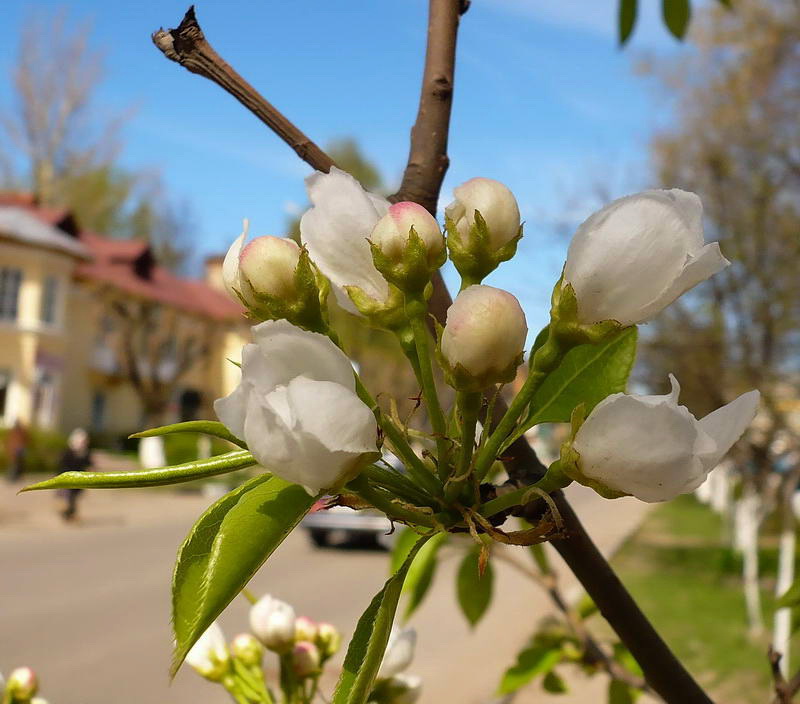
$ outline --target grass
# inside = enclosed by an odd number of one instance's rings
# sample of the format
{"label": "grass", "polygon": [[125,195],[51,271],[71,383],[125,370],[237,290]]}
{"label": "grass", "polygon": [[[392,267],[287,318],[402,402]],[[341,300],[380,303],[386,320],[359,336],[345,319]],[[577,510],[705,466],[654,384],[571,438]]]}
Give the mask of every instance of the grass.
{"label": "grass", "polygon": [[[755,640],[748,637],[744,599],[740,581],[741,561],[727,546],[723,538],[722,519],[688,495],[654,509],[634,536],[625,544],[612,561],[613,566],[654,625],[686,666],[710,692],[715,700],[729,704],[759,704],[770,700],[770,674],[766,656],[768,636]],[[774,539],[767,535],[762,550],[762,599],[766,629],[771,627],[774,599],[773,594],[777,555]],[[800,645],[795,637],[793,647],[796,651]]]}

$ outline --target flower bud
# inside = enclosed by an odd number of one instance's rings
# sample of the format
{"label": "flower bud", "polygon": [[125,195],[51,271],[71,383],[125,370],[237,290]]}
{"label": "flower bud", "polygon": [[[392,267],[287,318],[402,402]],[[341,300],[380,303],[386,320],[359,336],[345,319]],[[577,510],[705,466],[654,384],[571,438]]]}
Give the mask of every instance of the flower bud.
{"label": "flower bud", "polygon": [[503,184],[490,178],[472,178],[454,189],[455,201],[446,207],[446,214],[453,222],[465,243],[471,238],[476,219],[475,212],[479,212],[487,227],[490,245],[494,250],[498,250],[519,236],[520,224],[520,215],[517,202],[512,192]]}
{"label": "flower bud", "polygon": [[255,636],[249,633],[243,633],[236,636],[231,644],[231,652],[234,657],[246,665],[250,666],[255,665],[260,665],[263,657],[264,648]]}
{"label": "flower bud", "polygon": [[316,643],[320,650],[322,659],[328,659],[338,651],[341,645],[341,635],[337,629],[332,625],[328,623],[319,623],[317,626],[317,634]]}
{"label": "flower bud", "polygon": [[759,402],[759,392],[750,391],[698,421],[685,406],[678,405],[679,385],[674,376],[670,375],[672,390],[670,394],[659,396],[628,395],[620,393],[610,395],[595,407],[578,430],[572,442],[572,448],[578,455],[574,469],[566,467],[565,471],[578,481],[609,497],[632,495],[646,502],[666,501],[694,490],[703,483],[710,472],[739,438],[753,419]]}
{"label": "flower bud", "polygon": [[30,700],[30,704],[49,704],[48,700],[45,699],[41,697],[34,697]]}
{"label": "flower bud", "polygon": [[33,670],[28,667],[20,667],[12,671],[9,676],[6,686],[6,693],[9,694],[12,701],[19,700],[26,702],[36,695],[38,688],[38,680]]}
{"label": "flower bud", "polygon": [[413,202],[399,202],[390,206],[387,213],[378,222],[373,229],[370,238],[386,257],[395,263],[400,262],[409,243],[410,233],[412,227],[421,240],[426,251],[429,265],[434,268],[439,268],[437,263],[445,247],[445,242],[437,220],[422,206]]}
{"label": "flower bud", "polygon": [[297,294],[295,274],[299,262],[300,248],[294,240],[270,236],[262,236],[254,239],[243,248],[239,257],[239,277],[245,301],[253,305],[257,304],[260,296],[269,296],[284,300],[292,300]]}
{"label": "flower bud", "polygon": [[222,630],[215,621],[208,628],[198,639],[186,655],[185,661],[202,676],[212,681],[220,681],[228,672],[230,668],[230,654]]}
{"label": "flower bud", "polygon": [[318,631],[317,624],[307,617],[302,616],[295,619],[295,641],[299,642],[303,641],[312,642],[312,644],[316,640]]}
{"label": "flower bud", "polygon": [[421,696],[422,688],[422,679],[418,676],[401,673],[392,677],[387,683],[386,689],[387,693],[387,699],[390,704],[415,704]]}
{"label": "flower bud", "polygon": [[525,316],[517,299],[506,291],[484,285],[473,285],[460,292],[448,310],[446,324],[441,335],[440,346],[441,357],[450,383],[457,389],[465,391],[478,391],[496,383],[504,383],[513,380],[522,357],[527,331]]}
{"label": "flower bud", "polygon": [[577,299],[578,322],[588,324],[609,320],[628,326],[649,320],[685,292],[729,265],[716,243],[704,244],[701,201],[694,193],[674,189],[646,191],[616,200],[592,215],[579,227],[571,242],[564,270],[563,285],[571,285]]}
{"label": "flower bud", "polygon": [[288,604],[269,595],[265,595],[256,604],[251,607],[249,616],[251,629],[257,638],[269,649],[278,653],[285,653],[290,651],[294,643],[295,619],[294,609]]}
{"label": "flower bud", "polygon": [[299,677],[309,677],[317,674],[320,670],[321,660],[320,653],[316,645],[310,642],[299,642],[294,647],[292,654],[292,664],[295,674]]}

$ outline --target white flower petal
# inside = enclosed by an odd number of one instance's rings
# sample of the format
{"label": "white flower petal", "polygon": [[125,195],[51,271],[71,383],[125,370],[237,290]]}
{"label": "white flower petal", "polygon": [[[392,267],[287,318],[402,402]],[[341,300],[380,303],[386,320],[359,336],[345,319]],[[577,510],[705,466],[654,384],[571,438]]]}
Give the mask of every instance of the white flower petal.
{"label": "white flower petal", "polygon": [[[388,210],[388,202],[372,194],[368,194],[352,176],[334,167],[329,174],[315,173],[306,180],[307,188],[312,207],[302,216],[300,226],[302,239],[315,263],[342,295],[346,286],[358,286],[368,295],[380,301],[386,300],[388,293],[388,284],[374,266],[371,253],[367,239],[376,223]],[[345,293],[345,299],[351,312],[355,310]]]}
{"label": "white flower petal", "polygon": [[400,630],[393,626],[377,677],[379,679],[386,679],[397,675],[409,667],[413,659],[417,635],[415,629],[411,628]]}
{"label": "white flower petal", "polygon": [[240,236],[236,238],[228,250],[224,258],[221,271],[222,275],[223,283],[227,292],[233,300],[239,301],[236,290],[241,291],[241,285],[239,275],[239,262],[240,254],[246,238],[249,224],[246,218],[243,222],[243,231]]}
{"label": "white flower petal", "polygon": [[224,661],[228,656],[227,646],[223,632],[215,620],[198,639],[187,654],[185,660],[193,668],[201,672],[213,669],[215,662]]}
{"label": "white flower petal", "polygon": [[348,357],[327,337],[321,334],[305,331],[284,320],[262,322],[252,328],[253,336],[268,367],[258,373],[268,375],[269,381],[261,377],[258,384],[259,388],[272,388],[278,385],[285,385],[292,379],[301,375],[321,381],[331,381],[351,389],[356,389],[352,365]]}
{"label": "white flower petal", "polygon": [[698,422],[700,426],[716,443],[715,452],[707,460],[707,467],[709,471],[715,467],[722,458],[742,435],[755,417],[760,399],[760,393],[754,390],[741,395],[733,401],[707,415]]}

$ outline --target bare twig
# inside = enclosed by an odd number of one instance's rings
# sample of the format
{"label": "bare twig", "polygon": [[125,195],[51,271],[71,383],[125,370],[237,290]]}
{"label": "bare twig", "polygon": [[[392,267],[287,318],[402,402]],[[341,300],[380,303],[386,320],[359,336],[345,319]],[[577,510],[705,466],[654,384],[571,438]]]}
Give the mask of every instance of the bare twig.
{"label": "bare twig", "polygon": [[[712,704],[710,700],[664,643],[595,546],[562,494],[558,492],[553,496],[565,523],[566,538],[552,541],[554,545],[643,669],[648,683],[668,704]],[[453,84],[453,74],[458,18],[468,4],[460,0],[429,0],[431,15],[428,30],[428,43],[420,107],[412,135],[409,163],[400,190],[391,200],[414,200],[435,214],[441,184],[448,164],[446,152]],[[324,172],[329,171],[334,162],[313,142],[270,104],[214,51],[205,39],[191,7],[180,26],[174,30],[153,33],[153,41],[165,55],[193,72],[208,78],[231,94],[275,132],[310,166]],[[543,476],[546,469],[524,439],[520,437],[506,452],[503,458],[512,481],[520,486],[532,484]],[[430,302],[431,313],[442,323],[452,300],[438,272],[434,277],[434,294]],[[504,413],[498,400],[498,417]]]}
{"label": "bare twig", "polygon": [[334,164],[333,160],[279,111],[259,94],[244,78],[222,59],[206,39],[196,19],[194,6],[191,6],[177,28],[168,30],[160,29],[152,34],[152,39],[157,48],[168,58],[180,64],[190,71],[211,80],[232,95],[292,148],[300,158],[316,170],[328,172]]}
{"label": "bare twig", "polygon": [[771,669],[774,685],[775,697],[772,704],[792,704],[795,695],[800,689],[800,670],[788,682],[784,677],[780,665],[783,655],[777,652],[770,646],[768,653],[768,657]]}

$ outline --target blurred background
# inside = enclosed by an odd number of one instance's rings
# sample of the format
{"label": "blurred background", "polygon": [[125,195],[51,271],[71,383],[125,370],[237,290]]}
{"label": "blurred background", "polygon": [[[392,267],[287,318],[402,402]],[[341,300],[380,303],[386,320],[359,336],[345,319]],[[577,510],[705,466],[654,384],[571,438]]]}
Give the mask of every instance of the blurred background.
{"label": "blurred background", "polygon": [[[148,38],[155,29],[177,25],[187,7],[171,0],[123,4],[5,0],[0,11],[0,467],[6,478],[0,492],[0,672],[25,663],[37,669],[54,704],[223,701],[225,697],[189,672],[167,684],[169,575],[176,547],[200,511],[229,486],[215,481],[174,491],[16,497],[23,483],[63,470],[70,432],[82,427],[90,437],[86,466],[106,470],[177,463],[222,452],[226,447],[191,435],[138,444],[127,436],[144,426],[214,416],[210,404],[237,384],[236,360],[248,334],[240,309],[221,292],[221,257],[248,217],[252,233],[297,236],[308,167],[228,94],[164,59]],[[642,328],[634,386],[661,394],[671,371],[682,381],[682,400],[698,418],[753,387],[765,400],[753,431],[697,495],[654,508],[627,499],[609,504],[578,487],[572,497],[597,540],[680,657],[721,702],[764,702],[775,599],[793,572],[800,409],[800,121],[800,4],[791,0],[694,3],[689,33],[681,43],[665,29],[658,2],[641,2],[635,31],[625,48],[618,47],[616,1],[474,0],[461,27],[444,208],[454,186],[477,174],[499,179],[516,193],[526,228],[518,254],[487,280],[518,295],[528,316],[531,340],[548,319],[550,290],[560,274],[570,236],[581,220],[611,199],[646,188],[677,187],[698,192],[706,208],[706,239],[717,240],[733,265]],[[421,0],[400,3],[207,1],[196,8],[209,41],[245,78],[369,188],[388,195],[398,186],[416,110],[425,39],[426,4]],[[520,647],[552,609],[544,594],[498,566],[493,609],[471,630],[452,603],[454,565],[445,559],[428,600],[413,619],[421,635],[415,670],[426,678],[422,701],[489,702]],[[349,631],[388,570],[382,529],[363,528],[358,542],[349,523],[324,533],[294,534],[252,585],[291,600],[300,611]],[[423,412],[413,412],[416,389],[392,340],[339,312],[349,352],[370,386],[398,400],[401,413],[424,425]],[[513,701],[596,702],[605,685],[580,673],[565,674],[569,693],[547,693],[535,676]],[[530,439],[546,460],[556,455],[560,430],[541,426]],[[246,626],[244,601],[222,618],[231,633]],[[563,589],[580,594],[565,574]]]}

